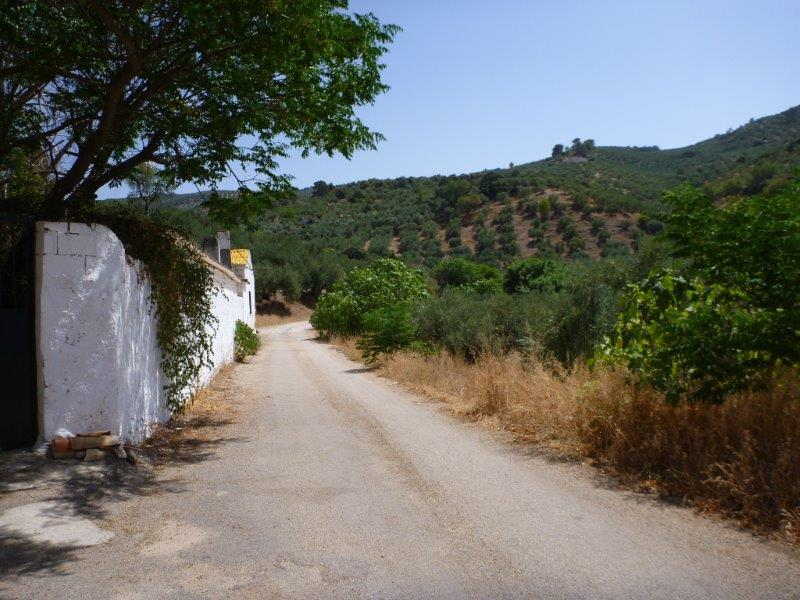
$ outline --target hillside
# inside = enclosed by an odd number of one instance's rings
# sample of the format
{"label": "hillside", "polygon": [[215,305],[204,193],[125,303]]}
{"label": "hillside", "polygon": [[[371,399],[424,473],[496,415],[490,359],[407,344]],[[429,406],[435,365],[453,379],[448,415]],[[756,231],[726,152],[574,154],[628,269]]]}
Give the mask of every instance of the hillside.
{"label": "hillside", "polygon": [[[268,288],[290,287],[310,268],[319,270],[318,279],[325,279],[329,271],[372,257],[396,254],[413,264],[432,266],[445,255],[470,256],[482,262],[503,265],[519,257],[541,254],[558,255],[568,259],[601,257],[635,252],[643,236],[659,232],[663,192],[682,183],[705,184],[719,194],[752,193],[791,175],[800,164],[800,105],[776,115],[753,120],[739,128],[686,147],[664,150],[653,147],[623,147],[595,146],[591,140],[573,142],[558,157],[497,169],[460,175],[365,180],[339,186],[318,182],[275,208],[256,226],[232,232],[237,242],[253,248],[256,262],[265,265],[264,278],[274,280]],[[179,219],[200,234],[215,227],[195,209]],[[194,208],[203,200],[204,193],[170,197],[167,205]]]}

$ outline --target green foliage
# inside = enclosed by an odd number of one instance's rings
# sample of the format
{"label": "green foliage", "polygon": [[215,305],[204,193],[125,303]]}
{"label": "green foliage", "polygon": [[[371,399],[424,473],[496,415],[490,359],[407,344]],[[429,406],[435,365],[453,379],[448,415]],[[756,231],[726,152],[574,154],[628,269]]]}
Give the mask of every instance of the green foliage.
{"label": "green foliage", "polygon": [[[36,217],[40,213],[47,187],[47,175],[43,165],[32,159],[31,153],[18,149],[13,149],[4,155],[0,156],[0,213],[10,213],[26,218]],[[0,239],[0,248],[4,244]]]}
{"label": "green foliage", "polygon": [[557,292],[562,288],[566,274],[566,269],[563,262],[544,258],[531,257],[513,262],[506,270],[503,285],[506,292],[510,294],[521,293],[526,293],[534,291],[552,291]]}
{"label": "green foliage", "polygon": [[685,260],[679,271],[665,270],[654,273],[628,292],[625,308],[617,325],[615,339],[606,345],[605,354],[615,360],[622,360],[647,380],[667,392],[672,402],[681,399],[720,402],[730,392],[756,384],[776,366],[800,364],[800,185],[795,184],[778,194],[735,198],[721,205],[702,192],[689,187],[678,190],[668,196],[674,207],[668,219],[668,236],[674,241],[677,255]]}
{"label": "green foliage", "polygon": [[483,354],[508,352],[514,350],[529,352],[533,343],[530,324],[540,322],[540,306],[502,293],[483,295],[457,288],[443,290],[441,295],[419,303],[413,315],[419,338],[434,347],[440,347],[471,362]]}
{"label": "green foliage", "polygon": [[470,192],[459,197],[457,203],[458,214],[466,216],[469,215],[487,201],[487,198],[482,194],[475,192]]}
{"label": "green foliage", "polygon": [[[513,295],[498,292],[483,295],[458,286],[444,287],[439,296],[417,303],[412,315],[420,341],[442,348],[472,361],[482,354],[515,351],[548,362],[557,361],[569,367],[577,358],[591,356],[600,340],[612,331],[617,311],[617,299],[620,291],[630,278],[633,265],[629,262],[597,262],[591,267],[581,265],[549,267],[534,263],[526,265],[526,261],[520,261],[519,273],[526,273],[523,267],[537,265],[544,274],[538,285],[533,285],[531,289],[522,288]],[[551,276],[558,279],[558,285],[544,282]]]}
{"label": "green foliage", "polygon": [[302,292],[301,275],[289,265],[277,265],[261,262],[254,268],[256,284],[255,291],[257,298],[273,298],[278,292],[282,293],[285,300],[289,302],[294,302],[300,299]]}
{"label": "green foliage", "polygon": [[[739,130],[678,151],[643,148],[594,147],[590,165],[548,160],[493,171],[460,175],[364,181],[334,186],[326,183],[298,193],[296,197],[280,200],[257,225],[232,229],[234,245],[252,248],[260,298],[282,292],[289,299],[299,298],[312,305],[324,290],[329,290],[342,273],[381,257],[395,256],[412,266],[435,268],[443,254],[439,240],[444,233],[444,256],[461,257],[496,267],[508,265],[533,251],[537,258],[557,259],[557,254],[579,264],[587,256],[636,265],[629,280],[636,281],[661,264],[666,248],[655,249],[653,235],[660,235],[669,212],[660,199],[662,191],[682,181],[700,181],[726,173],[743,182],[738,194],[748,185],[761,162],[779,166],[774,176],[764,184],[764,193],[773,195],[794,164],[800,163],[800,145],[791,146],[800,136],[800,111],[794,110],[750,123]],[[170,217],[199,237],[212,233],[219,225],[206,215],[170,209]],[[500,189],[493,204],[477,188],[488,172]],[[514,228],[520,219],[528,227],[531,240],[526,248],[518,248]],[[707,184],[709,195],[719,199],[725,178]],[[498,291],[494,278],[480,279],[484,294]],[[187,196],[187,206],[196,207],[207,199],[205,194]],[[181,196],[162,200],[161,205],[180,206]],[[468,240],[477,236],[478,247],[475,255]],[[702,177],[693,172],[695,165],[704,168]],[[560,233],[552,232],[560,222]]]}
{"label": "green foliage", "polygon": [[347,336],[361,334],[365,329],[365,316],[371,311],[414,301],[428,295],[423,276],[420,272],[395,259],[378,259],[369,266],[354,269],[347,273],[321,297],[311,317],[311,323],[321,335],[338,335]]}
{"label": "green foliage", "polygon": [[[231,229],[235,244],[253,249],[254,266],[266,270],[264,281],[283,281],[287,290],[272,285],[262,288],[266,294],[283,291],[291,297],[298,296],[312,304],[324,289],[329,289],[340,273],[380,257],[395,256],[414,266],[433,267],[445,256],[463,257],[494,266],[504,266],[523,256],[553,257],[556,253],[575,262],[586,258],[630,256],[662,231],[667,210],[661,199],[664,191],[680,183],[712,181],[706,186],[713,197],[721,196],[720,188],[735,180],[737,193],[746,188],[762,161],[779,167],[763,188],[770,194],[800,162],[800,110],[795,109],[748,124],[732,132],[680,150],[661,150],[650,148],[595,147],[590,154],[591,164],[544,160],[503,169],[454,176],[404,177],[391,180],[368,180],[334,186],[322,182],[289,198],[279,199],[259,223]],[[519,248],[515,231],[521,219],[532,237],[527,247]],[[219,224],[201,213],[195,216],[201,227],[183,223],[211,234]],[[208,193],[187,195],[185,206],[194,208],[208,200]],[[492,172],[483,188],[499,189],[494,204],[478,188],[482,180]],[[161,205],[181,206],[181,196],[160,201]],[[479,235],[477,253],[470,250],[473,236]],[[552,232],[563,216],[560,234]],[[589,219],[587,228],[578,219]],[[444,232],[445,244],[438,243]],[[694,169],[702,166],[702,176]]]}
{"label": "green foliage", "polygon": [[682,188],[665,196],[673,208],[667,220],[667,235],[672,240],[677,256],[690,260],[692,272],[708,281],[745,290],[758,305],[766,308],[790,310],[795,306],[800,282],[800,183],[795,182],[778,193],[758,196],[734,198],[718,206],[713,198],[696,189]]}
{"label": "green foliage", "polygon": [[538,205],[538,211],[539,217],[541,221],[546,221],[550,219],[551,213],[551,204],[548,197],[545,196],[539,200]]}
{"label": "green foliage", "polygon": [[501,290],[502,280],[502,274],[500,270],[494,267],[461,258],[449,258],[438,263],[432,270],[432,274],[440,289],[451,287],[483,294],[495,293]]}
{"label": "green foliage", "polygon": [[618,312],[618,299],[621,291],[631,277],[632,264],[627,261],[596,261],[592,266],[585,263],[573,265],[564,277],[560,291],[553,293],[542,293],[532,296],[531,300],[542,303],[547,309],[547,317],[541,333],[541,352],[543,356],[555,359],[569,368],[578,358],[591,358],[601,341],[612,332]]}
{"label": "green foliage", "polygon": [[131,189],[128,199],[134,206],[146,214],[150,212],[160,200],[172,194],[177,187],[163,176],[161,171],[157,169],[154,163],[144,162],[135,167],[124,181]]}
{"label": "green foliage", "polygon": [[196,249],[181,237],[182,232],[132,210],[113,205],[99,207],[91,214],[91,221],[106,225],[120,238],[128,254],[141,261],[151,283],[151,300],[157,320],[157,339],[161,352],[161,367],[167,381],[164,387],[169,407],[174,410],[181,409],[194,391],[201,368],[211,366],[213,334],[217,321],[210,310],[214,285],[212,275]]}
{"label": "green foliage", "polygon": [[[339,152],[348,157],[360,149],[373,148],[382,136],[369,130],[356,115],[357,107],[370,103],[387,88],[381,81],[381,59],[398,28],[381,24],[372,14],[348,14],[346,0],[308,0],[301,2],[265,2],[261,0],[173,0],[131,4],[126,2],[54,3],[47,0],[26,0],[5,4],[0,14],[0,64],[5,66],[0,75],[4,97],[0,126],[0,164],[11,151],[32,151],[56,158],[47,168],[52,180],[45,196],[48,209],[57,215],[92,203],[96,191],[107,184],[125,179],[136,166],[157,157],[169,182],[211,183],[227,176],[230,163],[248,163],[261,177],[259,193],[213,198],[209,208],[223,220],[261,213],[269,198],[281,198],[290,187],[288,178],[277,172],[277,163],[293,146],[303,154]],[[247,145],[239,142],[243,134],[251,136]]]}
{"label": "green foliage", "polygon": [[765,348],[764,337],[783,331],[775,331],[774,316],[765,311],[751,308],[746,293],[715,284],[707,284],[699,279],[688,280],[674,272],[666,271],[652,276],[632,287],[627,296],[626,306],[617,325],[615,341],[604,348],[605,355],[613,359],[624,360],[632,370],[643,375],[647,381],[666,392],[669,400],[675,402],[684,397],[693,400],[721,402],[726,394],[751,384],[776,358]]}
{"label": "green foliage", "polygon": [[478,188],[480,192],[491,200],[495,200],[501,192],[506,191],[508,187],[505,182],[505,180],[498,171],[490,171],[481,177],[480,181],[478,183]]}
{"label": "green foliage", "polygon": [[248,356],[255,355],[261,347],[261,341],[259,335],[248,325],[241,320],[237,320],[235,325],[234,340],[234,354],[236,361],[243,362]]}
{"label": "green foliage", "polygon": [[426,346],[419,341],[416,324],[412,317],[411,302],[401,302],[369,311],[363,318],[363,334],[358,342],[358,347],[362,352],[367,363],[375,362],[381,354],[389,354],[402,349],[414,349],[425,352],[430,351]]}

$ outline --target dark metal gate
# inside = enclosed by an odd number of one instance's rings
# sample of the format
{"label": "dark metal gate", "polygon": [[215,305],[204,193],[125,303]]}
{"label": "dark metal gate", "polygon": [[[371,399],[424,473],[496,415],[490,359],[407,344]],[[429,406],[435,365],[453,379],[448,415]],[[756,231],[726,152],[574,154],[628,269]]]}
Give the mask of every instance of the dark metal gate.
{"label": "dark metal gate", "polygon": [[0,449],[9,449],[33,444],[37,438],[35,350],[34,312],[35,308],[34,235],[32,224],[0,220]]}

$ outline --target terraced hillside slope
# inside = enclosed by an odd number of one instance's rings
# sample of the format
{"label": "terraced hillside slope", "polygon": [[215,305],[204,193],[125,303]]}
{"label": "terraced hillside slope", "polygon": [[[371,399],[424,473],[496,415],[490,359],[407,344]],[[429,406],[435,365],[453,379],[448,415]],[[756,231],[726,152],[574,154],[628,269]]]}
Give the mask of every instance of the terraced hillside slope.
{"label": "terraced hillside slope", "polygon": [[[664,150],[654,147],[622,147],[596,146],[593,140],[579,140],[554,148],[553,156],[533,162],[474,173],[361,181],[337,186],[320,181],[274,207],[259,223],[232,232],[237,243],[252,248],[266,295],[278,289],[295,290],[312,296],[337,272],[354,262],[395,254],[413,264],[428,266],[449,255],[473,257],[482,262],[505,265],[517,258],[538,254],[558,255],[568,259],[588,259],[636,252],[644,237],[661,231],[662,193],[683,183],[707,186],[720,196],[757,192],[788,179],[800,166],[800,105],[775,115],[753,120],[743,126],[683,148]],[[215,228],[200,208],[208,193],[173,196],[164,202],[169,208],[193,208],[175,217],[200,235]]]}

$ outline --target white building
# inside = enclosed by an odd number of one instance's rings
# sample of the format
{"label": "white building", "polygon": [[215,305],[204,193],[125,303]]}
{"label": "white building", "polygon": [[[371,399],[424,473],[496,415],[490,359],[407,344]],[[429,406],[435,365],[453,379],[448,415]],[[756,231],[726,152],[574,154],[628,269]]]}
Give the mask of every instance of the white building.
{"label": "white building", "polygon": [[[119,239],[111,230],[101,225],[42,222],[36,226],[36,339],[38,391],[37,413],[40,440],[50,440],[60,428],[76,432],[109,429],[127,442],[139,443],[150,434],[153,424],[167,420],[170,415],[163,387],[165,379],[161,369],[161,352],[156,339],[156,321],[150,298],[150,284],[140,263],[127,255]],[[201,371],[199,386],[205,386],[222,366],[234,359],[234,330],[237,319],[254,326],[255,314],[253,269],[249,250],[231,250],[228,233],[220,232],[208,248],[213,257],[205,259],[217,284],[212,304],[217,323],[213,333],[212,366]]]}

